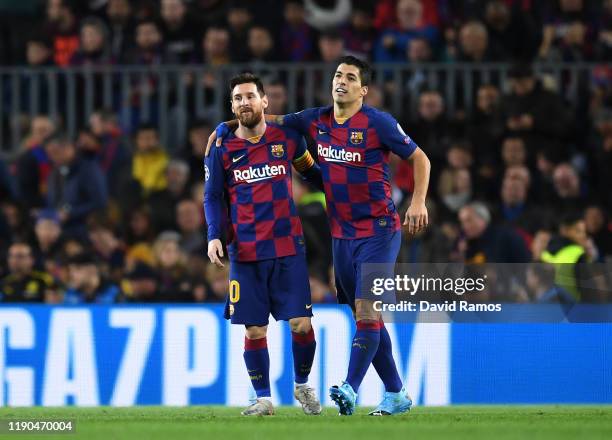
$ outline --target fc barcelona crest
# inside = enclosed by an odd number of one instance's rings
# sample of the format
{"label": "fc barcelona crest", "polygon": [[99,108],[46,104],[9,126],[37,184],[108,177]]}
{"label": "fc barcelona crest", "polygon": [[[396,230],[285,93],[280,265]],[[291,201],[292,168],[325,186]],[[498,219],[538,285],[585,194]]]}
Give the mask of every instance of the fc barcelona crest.
{"label": "fc barcelona crest", "polygon": [[363,141],[364,140],[363,133],[362,131],[352,131],[350,134],[350,142],[353,144],[361,144]]}
{"label": "fc barcelona crest", "polygon": [[284,146],[281,144],[274,144],[276,145],[271,145],[271,153],[273,157],[279,158],[283,157],[284,153]]}

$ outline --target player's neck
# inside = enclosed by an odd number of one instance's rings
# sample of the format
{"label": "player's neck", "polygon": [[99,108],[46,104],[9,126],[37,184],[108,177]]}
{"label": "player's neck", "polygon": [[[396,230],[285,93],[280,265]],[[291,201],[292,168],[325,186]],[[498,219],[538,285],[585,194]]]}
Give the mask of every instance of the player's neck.
{"label": "player's neck", "polygon": [[363,99],[358,100],[350,103],[344,104],[334,102],[334,118],[343,120],[344,121],[348,119],[360,111],[363,105]]}
{"label": "player's neck", "polygon": [[264,116],[260,121],[255,127],[249,128],[241,124],[239,126],[235,133],[236,137],[243,139],[260,138],[264,135],[267,126]]}

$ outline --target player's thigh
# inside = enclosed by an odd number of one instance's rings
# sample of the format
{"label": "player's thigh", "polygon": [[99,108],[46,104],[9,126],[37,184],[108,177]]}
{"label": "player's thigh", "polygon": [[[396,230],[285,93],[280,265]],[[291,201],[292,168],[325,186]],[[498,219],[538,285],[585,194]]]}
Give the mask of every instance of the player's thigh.
{"label": "player's thigh", "polygon": [[270,310],[273,317],[277,320],[289,320],[295,318],[312,316],[312,304],[308,273],[305,256],[302,252],[295,255],[274,259],[274,268],[271,273],[269,280],[268,288],[270,293]]}
{"label": "player's thigh", "polygon": [[233,262],[230,266],[229,287],[226,301],[225,314],[226,319],[231,319],[232,324],[238,324],[258,326],[267,326],[270,312],[270,304],[267,285],[267,276],[270,270],[270,265],[268,261],[240,263],[242,262]]}
{"label": "player's thigh", "polygon": [[395,291],[386,291],[380,296],[372,294],[373,279],[393,279],[395,276],[395,265],[401,242],[401,235],[399,231],[388,234],[384,234],[378,235],[361,240],[357,245],[355,249],[354,256],[356,263],[356,277],[355,295],[356,299],[361,299],[371,301],[382,301],[386,303],[395,303]]}
{"label": "player's thigh", "polygon": [[354,310],[354,305],[356,286],[356,278],[355,261],[352,248],[353,241],[344,239],[333,239],[332,245],[333,257],[334,276],[338,302],[342,304],[349,304]]}

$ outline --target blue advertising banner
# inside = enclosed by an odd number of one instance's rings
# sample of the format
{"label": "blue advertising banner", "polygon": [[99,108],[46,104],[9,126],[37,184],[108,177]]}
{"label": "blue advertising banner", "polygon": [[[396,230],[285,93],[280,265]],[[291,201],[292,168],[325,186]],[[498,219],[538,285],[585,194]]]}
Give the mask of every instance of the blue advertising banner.
{"label": "blue advertising banner", "polygon": [[[242,358],[244,335],[243,327],[231,325],[222,318],[222,305],[190,306],[165,305],[147,306],[128,306],[54,307],[42,306],[0,307],[0,404],[4,406],[187,405],[217,404],[244,405],[248,402],[250,386]],[[399,371],[416,404],[439,405],[478,403],[612,403],[612,324],[515,324],[391,323],[387,326],[392,339]],[[352,317],[348,308],[337,306],[315,306],[314,324],[318,346],[310,380],[326,405],[331,405],[326,389],[344,379],[353,330]],[[292,405],[293,370],[290,333],[286,324],[271,322],[268,335],[273,399],[277,404]],[[359,391],[361,405],[377,405],[384,391],[374,370],[370,369]]]}

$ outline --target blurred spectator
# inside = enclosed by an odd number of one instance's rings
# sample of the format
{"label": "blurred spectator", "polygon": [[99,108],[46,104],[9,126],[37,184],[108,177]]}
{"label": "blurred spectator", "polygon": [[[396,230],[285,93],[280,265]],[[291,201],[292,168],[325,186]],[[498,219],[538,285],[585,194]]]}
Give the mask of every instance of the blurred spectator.
{"label": "blurred spectator", "polygon": [[512,177],[512,173],[507,172],[502,182],[501,193],[501,202],[499,206],[499,210],[500,220],[507,226],[514,228],[515,232],[522,238],[528,248],[531,248],[533,238],[537,231],[551,226],[554,215],[548,206],[534,205],[528,199],[528,191],[529,185],[528,181],[523,180]]}
{"label": "blurred spectator", "polygon": [[555,208],[558,212],[564,212],[569,209],[582,209],[584,206],[584,199],[579,175],[573,166],[567,163],[561,163],[554,168],[553,179],[556,196],[556,199],[554,204]]}
{"label": "blurred spectator", "polygon": [[124,134],[119,125],[116,114],[108,109],[98,109],[89,117],[89,126],[99,142],[99,149],[96,153],[97,160],[102,170],[106,177],[110,195],[115,198],[118,197],[122,190],[125,190],[126,184],[125,180],[129,170],[131,159],[125,140]]}
{"label": "blurred spectator", "polygon": [[427,152],[429,158],[432,164],[432,176],[431,181],[436,182],[438,178],[440,170],[443,168],[446,161],[446,154],[452,134],[452,130],[451,123],[445,113],[445,108],[444,99],[438,91],[432,90],[426,90],[421,93],[418,100],[417,119],[411,124],[404,124],[409,127],[407,132],[416,143]]}
{"label": "blurred spectator", "polygon": [[80,29],[80,48],[70,57],[70,64],[78,66],[81,65],[106,65],[113,62],[110,53],[108,30],[106,26],[102,20],[96,17],[89,17],[82,21]]}
{"label": "blurred spectator", "polygon": [[230,44],[230,48],[229,52],[232,62],[244,62],[248,60],[249,56],[248,46],[244,43],[248,41],[248,32],[253,20],[253,18],[247,1],[243,0],[234,0],[230,5],[227,14],[227,22],[229,26]]}
{"label": "blurred spectator", "polygon": [[163,48],[163,36],[157,22],[152,19],[143,19],[136,25],[135,36],[136,46],[125,53],[124,63],[136,65],[158,65],[165,61],[165,54]]}
{"label": "blurred spectator", "polygon": [[306,20],[309,25],[321,31],[324,31],[336,28],[346,22],[350,15],[351,11],[351,0],[333,0],[329,1],[313,0],[304,0],[306,15]]}
{"label": "blurred spectator", "polygon": [[67,261],[69,275],[68,286],[64,296],[64,302],[67,304],[83,304],[87,303],[104,304],[110,304],[114,303],[118,300],[120,292],[119,287],[108,281],[101,273],[97,261],[91,254],[83,253],[72,257]]}
{"label": "blurred spectator", "polygon": [[596,176],[596,183],[597,191],[602,202],[606,205],[609,210],[612,210],[612,192],[608,189],[612,187],[612,173],[609,172],[612,168],[612,110],[606,109],[601,109],[595,114],[594,129],[591,136],[592,149],[592,153],[594,164],[592,169],[597,171]]}
{"label": "blurred spectator", "polygon": [[160,289],[160,295],[163,301],[170,302],[191,302],[194,300],[193,291],[194,286],[190,278],[187,273],[186,263],[187,257],[180,249],[179,245],[180,235],[173,231],[166,231],[159,235],[153,246],[156,260],[156,268],[159,275]]}
{"label": "blurred spectator", "polygon": [[17,201],[8,199],[4,200],[0,200],[2,212],[2,218],[1,225],[3,236],[8,230],[10,241],[11,243],[15,237],[26,237],[28,234],[29,222],[26,221],[24,213],[20,208]]}
{"label": "blurred spectator", "polygon": [[120,283],[123,274],[123,270],[125,259],[125,250],[121,242],[115,233],[111,224],[101,217],[92,219],[88,224],[89,239],[91,243],[96,256],[104,266],[105,271],[114,283]]}
{"label": "blurred spectator", "polygon": [[8,199],[11,200],[15,200],[17,195],[15,182],[14,182],[13,177],[9,172],[8,168],[2,158],[0,158],[0,199],[4,200]]}
{"label": "blurred spectator", "polygon": [[506,137],[502,143],[502,160],[505,167],[525,165],[527,164],[527,153],[524,141],[519,137]]}
{"label": "blurred spectator", "polygon": [[128,274],[126,279],[122,282],[123,300],[127,302],[158,302],[162,299],[159,284],[159,276],[151,265],[139,261],[132,270]]}
{"label": "blurred spectator", "polygon": [[310,273],[318,276],[324,279],[326,277],[328,268],[331,263],[331,257],[330,253],[331,245],[331,239],[325,207],[326,207],[325,196],[323,192],[315,191],[299,177],[294,174],[293,183],[293,197],[297,210],[299,216],[302,221],[302,226],[306,247],[308,251],[306,255],[308,265],[310,269]]}
{"label": "blurred spectator", "polygon": [[303,0],[289,0],[284,2],[284,16],[286,24],[281,31],[281,36],[280,40],[284,59],[288,61],[306,61],[312,59],[313,55],[313,32],[309,25],[305,22],[305,13]]}
{"label": "blurred spectator", "polygon": [[[449,263],[453,241],[444,233],[443,229],[440,225],[442,220],[438,217],[438,211],[436,206],[431,199],[427,199],[426,204],[428,209],[429,225],[426,229],[415,234],[402,234],[402,241],[398,257],[398,263]],[[408,201],[399,210],[399,212],[405,212],[408,206]]]}
{"label": "blurred spectator", "polygon": [[252,26],[248,32],[247,44],[249,52],[248,55],[248,61],[262,63],[278,61],[275,49],[273,37],[270,31],[265,26]]}
{"label": "blurred spectator", "polygon": [[505,130],[503,118],[500,109],[500,92],[494,85],[487,84],[479,87],[477,94],[476,107],[467,124],[467,136],[474,149],[477,173],[475,177],[479,187],[484,189],[483,194],[488,200],[496,197],[495,189],[496,167],[498,160],[498,151],[496,147],[500,142]]}
{"label": "blurred spectator", "polygon": [[502,104],[506,127],[511,134],[522,137],[525,141],[527,149],[533,154],[545,149],[557,157],[563,157],[566,153],[563,149],[562,141],[566,139],[572,124],[571,115],[566,106],[556,94],[544,89],[541,83],[536,79],[530,65],[516,65],[508,73],[512,91],[510,95],[504,97]]}
{"label": "blurred spectator", "polygon": [[593,60],[593,48],[590,41],[587,37],[588,30],[586,25],[579,21],[573,21],[568,27],[564,35],[558,44],[549,50],[545,57],[541,57],[544,61],[553,62],[584,62]]}
{"label": "blurred spectator", "polygon": [[0,302],[44,302],[45,290],[54,288],[54,279],[47,273],[34,270],[34,259],[30,245],[24,242],[16,241],[9,248],[7,257],[9,273],[0,281]]}
{"label": "blurred spectator", "polygon": [[471,176],[469,170],[465,168],[459,168],[457,169],[445,169],[442,173],[438,185],[438,194],[443,205],[449,214],[443,215],[444,219],[451,217],[456,216],[457,212],[471,200],[473,193]]}
{"label": "blurred spectator", "polygon": [[109,27],[109,44],[111,57],[116,60],[123,60],[125,54],[134,44],[134,29],[135,25],[132,7],[130,0],[108,0],[106,7],[106,16]]}
{"label": "blurred spectator", "polygon": [[32,68],[54,66],[53,53],[53,49],[46,37],[33,34],[28,37],[26,45],[26,61],[28,66]]}
{"label": "blurred spectator", "polygon": [[496,47],[500,47],[511,59],[529,61],[535,57],[539,40],[536,24],[531,16],[523,11],[516,3],[511,6],[502,0],[494,0],[486,4],[485,15],[485,23],[488,29],[489,38]]}
{"label": "blurred spectator", "polygon": [[321,61],[325,63],[334,63],[345,54],[345,44],[344,40],[340,34],[334,31],[328,31],[321,34],[318,40],[318,47]]}
{"label": "blurred spectator", "polygon": [[35,236],[33,250],[37,268],[45,271],[53,275],[57,275],[59,262],[64,242],[59,218],[56,212],[52,210],[41,210],[38,215],[34,228]]}
{"label": "blurred spectator", "polygon": [[210,287],[210,295],[208,300],[212,302],[225,302],[228,291],[229,279],[229,270],[227,262],[225,266],[220,268],[213,264],[208,264],[206,271],[206,280]]}
{"label": "blurred spectator", "polygon": [[526,276],[526,282],[531,296],[536,303],[550,303],[573,304],[575,300],[569,292],[563,288],[555,284],[555,267],[547,264],[530,264],[527,269]]}
{"label": "blurred spectator", "polygon": [[603,9],[597,37],[596,49],[596,58],[599,60],[608,60],[612,59],[612,0],[603,0]]}
{"label": "blurred spectator", "polygon": [[45,205],[45,197],[47,189],[47,180],[52,168],[46,149],[44,146],[45,142],[55,129],[55,125],[49,117],[44,115],[36,116],[32,119],[30,132],[24,141],[24,146],[26,150],[19,155],[16,161],[16,173],[17,189],[19,193],[21,202],[26,209],[38,208]]}
{"label": "blurred spectator", "polygon": [[364,99],[364,104],[381,110],[386,111],[384,91],[376,84],[370,84],[368,87],[368,92]]}
{"label": "blurred spectator", "polygon": [[126,224],[127,228],[125,235],[125,241],[128,249],[141,243],[146,245],[154,240],[155,233],[153,226],[153,222],[150,210],[147,206],[138,206],[129,211]]}
{"label": "blurred spectator", "polygon": [[458,60],[466,62],[490,62],[500,60],[503,56],[501,49],[496,47],[489,41],[487,29],[480,21],[470,21],[462,26],[459,33],[460,51]]}
{"label": "blurred spectator", "polygon": [[185,199],[176,204],[176,219],[179,230],[181,236],[180,241],[180,247],[187,255],[194,254],[201,255],[205,253],[205,249],[206,244],[204,226],[203,210],[201,203],[197,203],[190,199]]}
{"label": "blurred spectator", "polygon": [[[211,123],[206,120],[197,120],[189,125],[188,134],[188,143],[180,154],[180,158],[188,163],[189,171],[189,179],[187,184],[190,188],[194,183],[202,182],[204,178],[203,169],[203,165],[205,149],[207,143],[208,137],[212,131]],[[266,93],[268,89],[266,85]]]}
{"label": "blurred spectator", "polygon": [[146,196],[153,192],[162,190],[167,187],[166,168],[169,160],[167,154],[160,144],[159,136],[156,126],[149,124],[141,124],[135,135],[135,150],[133,155],[132,170],[132,177],[139,182]]}
{"label": "blurred spectator", "polygon": [[603,207],[595,204],[591,204],[586,208],[584,217],[587,234],[591,237],[598,250],[602,260],[608,257],[612,256],[612,224],[609,217]]}
{"label": "blurred spectator", "polygon": [[221,65],[229,63],[231,60],[229,53],[230,43],[230,34],[228,30],[219,26],[214,26],[207,29],[202,40],[202,62],[211,66]]}
{"label": "blurred spectator", "polygon": [[435,45],[437,37],[437,30],[431,26],[423,25],[422,19],[423,7],[420,1],[416,0],[398,0],[396,12],[397,14],[397,27],[392,29],[386,29],[381,32],[378,40],[375,45],[373,55],[375,62],[401,62],[406,61],[407,48],[409,43],[412,38],[421,37],[427,39],[432,46]]}
{"label": "blurred spectator", "polygon": [[47,207],[56,210],[65,231],[72,234],[83,235],[86,229],[85,220],[91,214],[106,207],[107,199],[106,180],[100,168],[96,163],[78,157],[75,144],[69,139],[61,135],[56,135],[48,141],[47,151],[54,167],[48,179]]}
{"label": "blurred spectator", "polygon": [[345,41],[347,53],[362,59],[367,60],[370,58],[377,35],[373,21],[373,5],[366,2],[355,2],[348,25],[342,29],[342,34]]}
{"label": "blurred spectator", "polygon": [[181,63],[187,63],[192,61],[196,42],[200,40],[201,36],[201,32],[196,23],[192,21],[188,12],[185,0],[161,0],[160,4],[161,8],[162,28],[168,58],[174,62]]}
{"label": "blurred spectator", "polygon": [[587,288],[593,286],[591,282],[591,271],[586,263],[594,261],[597,257],[597,251],[591,239],[587,236],[585,222],[581,213],[575,210],[566,212],[560,219],[557,234],[552,237],[546,248],[540,256],[541,261],[555,265],[556,273],[556,283],[567,291],[577,300],[588,302],[599,299],[593,296],[594,289]]}
{"label": "blurred spectator", "polygon": [[[277,79],[265,84],[264,88],[268,99],[268,106],[266,110],[266,113],[274,115],[283,115],[288,113],[287,103],[288,99],[286,87],[282,81]],[[368,94],[372,91],[370,90]]]}
{"label": "blurred spectator", "polygon": [[45,30],[49,34],[49,38],[53,45],[54,61],[57,66],[67,66],[72,56],[79,47],[79,39],[77,18],[74,10],[68,0],[46,0],[46,19]]}
{"label": "blurred spectator", "polygon": [[[10,94],[19,92],[19,111],[33,113],[48,113],[52,111],[51,104],[51,97],[52,89],[46,69],[54,66],[52,43],[43,32],[32,32],[27,35],[26,50],[26,64],[29,70],[24,70],[18,77],[20,81],[18,86],[5,83],[5,93]],[[65,84],[64,77],[58,75],[55,85],[55,93],[60,96],[65,92]],[[8,108],[17,112],[17,108],[12,107],[18,102],[6,102]],[[57,107],[61,111],[65,110],[65,102],[58,102]]]}
{"label": "blurred spectator", "polygon": [[582,38],[586,37],[591,42],[595,40],[595,29],[597,21],[594,10],[596,2],[586,2],[583,0],[560,0],[557,2],[551,2],[546,5],[548,9],[545,13],[541,44],[538,52],[538,56],[543,59],[549,59],[551,52],[568,43],[567,37],[569,36],[570,41],[575,39],[575,32],[583,34]]}
{"label": "blurred spectator", "polygon": [[166,171],[167,186],[165,189],[153,192],[149,198],[149,204],[154,221],[156,230],[161,231],[169,229],[176,229],[176,222],[175,218],[176,206],[180,200],[189,196],[188,192],[189,188],[187,185],[189,178],[189,167],[183,160],[173,159],[168,164]]}
{"label": "blurred spectator", "polygon": [[474,202],[463,207],[459,212],[459,219],[464,238],[459,242],[459,249],[463,256],[464,262],[468,264],[499,263],[525,263],[531,261],[530,254],[524,243],[516,233],[504,227],[491,224],[491,216],[488,208],[480,202]]}

